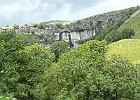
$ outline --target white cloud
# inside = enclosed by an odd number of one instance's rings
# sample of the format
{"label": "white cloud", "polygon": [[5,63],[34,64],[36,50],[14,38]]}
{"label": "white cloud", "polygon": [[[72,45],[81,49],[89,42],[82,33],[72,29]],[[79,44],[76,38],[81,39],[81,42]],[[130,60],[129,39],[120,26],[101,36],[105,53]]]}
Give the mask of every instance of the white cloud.
{"label": "white cloud", "polygon": [[7,19],[11,17],[13,14],[17,12],[17,11],[16,7],[17,9],[16,5],[3,5],[5,6],[1,6],[0,9],[1,9],[0,14],[1,16]]}
{"label": "white cloud", "polygon": [[[5,25],[19,24],[35,22],[60,19],[69,20],[75,20],[80,19],[94,15],[111,11],[118,10],[130,7],[139,5],[140,4],[140,0],[99,0],[58,0],[14,0],[12,3],[11,0],[2,0],[0,3],[0,10],[1,8],[0,15],[0,26]],[[9,2],[6,2],[7,1]]]}
{"label": "white cloud", "polygon": [[72,7],[72,4],[65,4],[61,9],[52,15],[50,19],[52,20],[55,19],[60,20],[67,19],[70,15],[70,11]]}
{"label": "white cloud", "polygon": [[103,13],[104,12],[117,10],[124,9],[129,7],[136,6],[139,4],[140,4],[140,1],[138,0],[132,0],[134,1],[130,0],[107,0],[109,1],[105,1],[101,2],[94,7],[93,9],[96,9],[96,13]]}
{"label": "white cloud", "polygon": [[80,17],[80,19],[84,18],[98,14],[105,13],[111,11],[119,10],[131,7],[136,6],[140,4],[140,0],[133,0],[133,3],[132,0],[105,0],[107,1],[103,1],[98,3],[94,6],[89,8],[83,9],[85,8],[81,9],[82,10],[71,17],[71,18],[75,19],[79,19]]}

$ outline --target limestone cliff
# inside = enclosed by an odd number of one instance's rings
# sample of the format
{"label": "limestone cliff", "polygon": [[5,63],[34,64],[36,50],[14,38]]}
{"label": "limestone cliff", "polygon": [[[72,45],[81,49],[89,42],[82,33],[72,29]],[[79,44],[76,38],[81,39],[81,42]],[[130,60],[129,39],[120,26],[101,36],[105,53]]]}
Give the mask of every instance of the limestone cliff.
{"label": "limestone cliff", "polygon": [[114,11],[106,13],[93,16],[83,19],[76,21],[70,22],[72,21],[59,21],[61,20],[54,21],[50,21],[41,23],[33,24],[28,24],[21,26],[19,26],[17,25],[13,27],[15,28],[17,33],[32,34],[36,34],[43,35],[45,37],[51,37],[51,39],[58,40],[62,40],[68,42],[69,42],[73,45],[76,46],[78,45],[77,41],[84,39],[90,38],[95,36],[95,35],[100,33],[101,30],[106,28],[110,25],[112,25],[116,23],[117,21],[125,16],[129,15],[130,12],[134,12],[140,8],[138,7],[132,7],[127,9],[116,11]]}

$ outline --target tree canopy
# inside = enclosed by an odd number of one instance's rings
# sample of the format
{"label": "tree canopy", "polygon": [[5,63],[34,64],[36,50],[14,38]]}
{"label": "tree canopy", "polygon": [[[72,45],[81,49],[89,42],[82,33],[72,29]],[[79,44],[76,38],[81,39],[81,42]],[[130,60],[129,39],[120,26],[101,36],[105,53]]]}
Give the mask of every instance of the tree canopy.
{"label": "tree canopy", "polygon": [[0,57],[0,88],[1,86],[0,93],[2,95],[9,96],[13,96],[20,100],[31,99],[29,100],[34,99],[34,90],[35,86],[41,82],[42,76],[45,70],[51,65],[54,60],[54,56],[50,51],[49,49],[38,45],[26,46],[23,41],[19,40],[16,36],[14,32],[5,32],[0,34]]}
{"label": "tree canopy", "polygon": [[32,45],[28,46],[16,36],[14,32],[5,32],[0,34],[0,95],[7,97],[13,97],[20,100],[140,100],[140,75],[137,69],[138,67],[130,63],[127,59],[119,57],[120,56],[115,55],[109,58],[106,58],[107,47],[107,43],[104,41],[99,41],[95,40],[87,42],[77,47],[68,50],[68,44],[64,42],[59,41],[52,43],[50,49],[43,46],[37,45]]}
{"label": "tree canopy", "polygon": [[[72,100],[103,100],[110,100],[131,99],[135,99],[133,100],[140,98],[138,97],[139,93],[138,92],[140,88],[139,87],[138,82],[139,84],[139,80],[137,77],[137,71],[135,67],[127,60],[123,58],[116,56],[114,56],[109,60],[106,59],[106,45],[105,41],[99,42],[101,41],[90,41],[76,48],[74,48],[69,51],[61,56],[58,62],[53,64],[46,72],[44,79],[46,80],[44,84],[38,86],[40,92],[39,93],[41,94],[38,94],[42,100],[67,100],[65,99]],[[42,89],[41,86],[46,86]]]}

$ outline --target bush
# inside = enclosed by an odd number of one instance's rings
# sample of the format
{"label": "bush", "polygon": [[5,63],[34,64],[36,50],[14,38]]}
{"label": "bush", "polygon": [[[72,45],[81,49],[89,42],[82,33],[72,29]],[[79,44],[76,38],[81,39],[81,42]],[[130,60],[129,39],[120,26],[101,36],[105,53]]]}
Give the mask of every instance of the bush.
{"label": "bush", "polygon": [[134,34],[134,30],[130,29],[125,29],[121,32],[120,32],[116,30],[115,30],[111,32],[105,36],[105,40],[109,43],[110,43],[123,39],[128,39],[133,37],[135,33]]}
{"label": "bush", "polygon": [[61,41],[55,41],[57,42],[53,42],[50,46],[50,48],[51,52],[55,54],[55,61],[57,62],[61,54],[67,52],[68,50],[68,43]]}
{"label": "bush", "polygon": [[125,39],[132,38],[135,34],[134,30],[132,29],[126,28],[128,29],[124,29],[121,34],[121,39]]}
{"label": "bush", "polygon": [[111,43],[117,41],[121,39],[121,33],[118,31],[115,30],[110,33],[106,35],[105,40],[109,43]]}

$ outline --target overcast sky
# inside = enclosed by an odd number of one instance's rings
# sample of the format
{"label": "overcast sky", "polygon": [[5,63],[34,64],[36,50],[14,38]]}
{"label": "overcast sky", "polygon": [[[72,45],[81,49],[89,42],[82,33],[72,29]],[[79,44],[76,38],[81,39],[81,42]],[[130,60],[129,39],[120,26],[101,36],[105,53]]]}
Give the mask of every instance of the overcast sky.
{"label": "overcast sky", "polygon": [[0,0],[0,26],[10,25],[17,24],[22,24],[36,22],[40,22],[52,20],[75,20],[84,18],[98,14],[108,12],[110,11],[122,9],[134,6],[140,5],[140,0]]}

